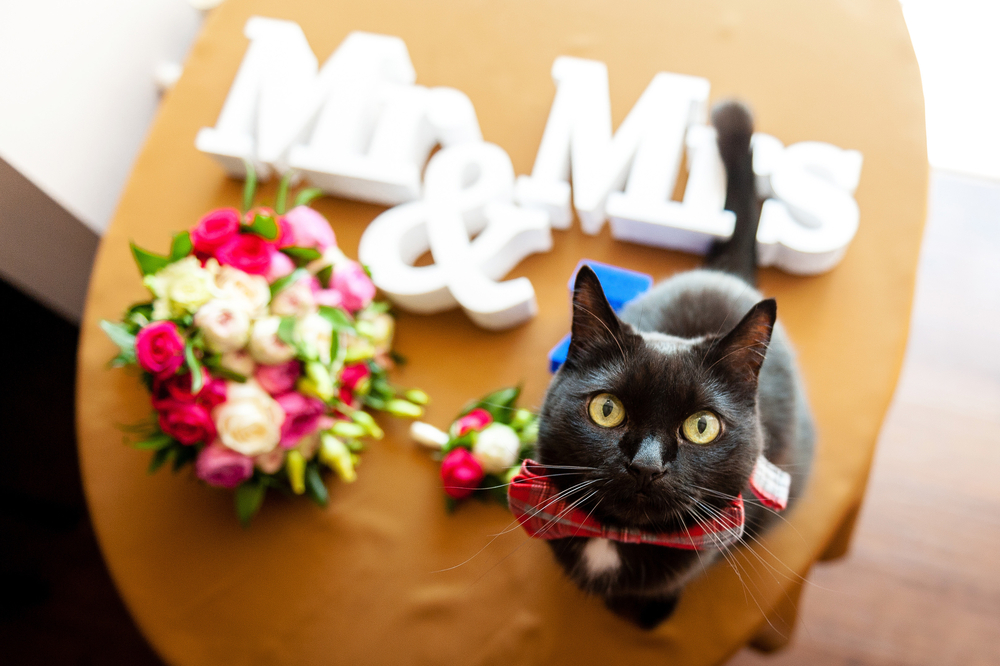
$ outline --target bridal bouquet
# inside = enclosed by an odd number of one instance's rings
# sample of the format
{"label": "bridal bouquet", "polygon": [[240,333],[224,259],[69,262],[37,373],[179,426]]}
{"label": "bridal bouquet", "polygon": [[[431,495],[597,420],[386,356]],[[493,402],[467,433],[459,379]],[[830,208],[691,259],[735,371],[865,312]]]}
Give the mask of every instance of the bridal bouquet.
{"label": "bridal bouquet", "polygon": [[175,471],[192,462],[197,477],[209,485],[234,490],[237,516],[246,525],[260,508],[268,487],[308,496],[322,506],[329,497],[321,475],[326,467],[346,482],[353,481],[365,438],[381,439],[383,432],[364,407],[410,418],[420,416],[427,396],[416,389],[401,394],[388,380],[394,324],[386,304],[374,300],[376,289],[363,267],[340,252],[328,221],[308,205],[320,192],[312,189],[301,192],[294,207],[285,212],[289,182],[282,181],[274,209],[252,206],[255,184],[249,177],[244,195],[244,213],[230,207],[209,212],[189,230],[174,235],[169,255],[159,255],[132,245],[132,252],[152,299],[129,307],[121,323],[103,321],[101,326],[120,349],[113,366],[137,365],[150,392],[155,418],[134,447],[152,452],[151,473],[170,461]]}
{"label": "bridal bouquet", "polygon": [[410,434],[414,440],[430,449],[437,451],[441,461],[440,475],[449,510],[454,509],[459,501],[474,495],[486,500],[491,497],[507,506],[507,485],[520,468],[521,462],[532,453],[538,434],[538,419],[535,413],[516,406],[521,388],[513,387],[499,390],[467,405],[452,423],[446,433],[425,422],[415,421],[411,426]]}

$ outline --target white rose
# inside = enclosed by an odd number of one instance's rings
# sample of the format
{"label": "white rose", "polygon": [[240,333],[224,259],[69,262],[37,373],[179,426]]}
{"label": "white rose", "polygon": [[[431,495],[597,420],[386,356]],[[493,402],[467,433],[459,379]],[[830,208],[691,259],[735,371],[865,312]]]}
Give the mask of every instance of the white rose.
{"label": "white rose", "polygon": [[311,278],[309,279],[300,279],[284,288],[275,296],[271,304],[271,310],[273,314],[284,316],[304,316],[316,311],[317,306],[311,285]]}
{"label": "white rose", "polygon": [[195,256],[188,256],[165,267],[153,275],[146,276],[143,281],[144,285],[160,300],[164,301],[157,310],[157,315],[169,310],[171,317],[195,312],[208,301],[218,296],[218,290],[215,285],[214,276],[210,270],[202,267],[200,262]]}
{"label": "white rose", "polygon": [[253,376],[256,368],[256,364],[248,352],[244,350],[238,350],[225,353],[223,353],[219,361],[220,366],[225,369],[248,378]]}
{"label": "white rose", "polygon": [[248,350],[255,361],[265,364],[280,364],[291,360],[295,355],[295,350],[279,339],[277,333],[282,318],[274,316],[269,316],[257,320],[253,326],[250,338]]}
{"label": "white rose", "polygon": [[215,423],[220,441],[229,448],[246,456],[256,456],[268,453],[275,449],[280,441],[281,429],[285,415],[279,404],[272,398],[252,379],[244,383],[234,382],[227,382],[227,400],[213,410],[212,416]]}
{"label": "white rose", "polygon": [[268,281],[261,275],[250,275],[229,265],[221,267],[216,280],[216,284],[223,298],[241,304],[253,320],[266,314],[271,295]]}
{"label": "white rose", "polygon": [[224,353],[238,350],[245,346],[249,339],[251,323],[250,316],[240,303],[223,299],[214,299],[202,306],[194,316],[194,323],[201,331],[209,350],[219,353]]}
{"label": "white rose", "polygon": [[509,426],[499,423],[493,423],[480,432],[472,450],[473,455],[481,464],[485,472],[494,474],[503,472],[517,463],[520,447],[520,443],[517,433]]}
{"label": "white rose", "polygon": [[297,340],[308,357],[317,359],[324,364],[329,364],[331,360],[331,354],[333,327],[329,321],[317,313],[308,315],[297,322],[295,334]]}

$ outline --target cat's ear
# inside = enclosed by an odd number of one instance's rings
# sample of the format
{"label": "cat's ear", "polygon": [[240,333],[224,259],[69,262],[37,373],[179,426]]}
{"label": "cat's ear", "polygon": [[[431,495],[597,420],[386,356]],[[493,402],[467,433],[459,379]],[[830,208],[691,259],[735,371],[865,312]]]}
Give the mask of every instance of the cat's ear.
{"label": "cat's ear", "polygon": [[760,368],[764,360],[776,318],[776,301],[772,298],[757,303],[732,330],[712,347],[709,358],[712,366],[728,371],[733,376],[756,385]]}
{"label": "cat's ear", "polygon": [[567,356],[568,360],[582,357],[600,349],[619,349],[623,338],[621,323],[611,307],[595,272],[589,266],[585,265],[578,270],[573,295],[573,308],[572,339]]}

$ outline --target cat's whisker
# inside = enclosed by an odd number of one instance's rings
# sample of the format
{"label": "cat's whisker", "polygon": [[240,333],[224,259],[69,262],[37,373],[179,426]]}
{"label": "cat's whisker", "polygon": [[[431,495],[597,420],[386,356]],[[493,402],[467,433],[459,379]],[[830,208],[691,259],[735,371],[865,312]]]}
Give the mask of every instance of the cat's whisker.
{"label": "cat's whisker", "polygon": [[[759,594],[762,592],[756,581],[750,577],[749,572],[745,567],[740,567],[734,552],[728,550],[728,547],[722,544],[720,538],[716,535],[709,533],[710,538],[719,546],[718,551],[730,564],[744,588],[745,594],[747,593],[769,625],[778,634],[784,636],[771,622],[757,598],[747,585],[747,580],[751,583]],[[699,520],[699,513],[696,506],[692,506],[687,509],[696,520]],[[700,514],[710,521],[712,518],[710,515]],[[739,574],[741,568],[744,575]],[[757,573],[756,566],[753,571]]]}
{"label": "cat's whisker", "polygon": [[[525,544],[534,542],[535,539],[527,538],[513,550],[495,563],[469,584],[468,589],[477,583],[485,576],[507,559],[520,550]],[[583,498],[574,502],[550,522],[554,521],[569,513],[574,508],[584,501],[596,495],[600,491],[593,491],[592,493]],[[549,528],[548,525],[539,533],[543,533]]]}
{"label": "cat's whisker", "polygon": [[[511,485],[512,481],[492,486],[479,486],[477,490],[489,490],[507,487]],[[566,472],[568,473],[549,474],[545,475],[549,478],[564,476],[576,476],[580,474],[576,472]],[[463,487],[449,486],[442,486],[442,489],[457,489]]]}
{"label": "cat's whisker", "polygon": [[[430,573],[441,573],[453,570],[465,565],[477,557],[491,545],[500,537],[513,531],[515,531],[520,527],[520,523],[515,519],[509,523],[505,528],[498,533],[488,536],[492,537],[486,544],[475,553],[464,561],[456,565],[439,570],[433,571]],[[593,479],[591,480],[582,482],[571,487],[554,496],[547,504],[537,510],[539,513],[552,504],[602,479]]]}
{"label": "cat's whisker", "polygon": [[[805,538],[789,520],[779,512],[763,503],[763,502],[755,498],[743,497],[743,501],[758,506],[787,524],[794,530],[801,540],[805,543]],[[731,501],[738,497],[692,484],[691,484],[692,487],[720,498]]]}

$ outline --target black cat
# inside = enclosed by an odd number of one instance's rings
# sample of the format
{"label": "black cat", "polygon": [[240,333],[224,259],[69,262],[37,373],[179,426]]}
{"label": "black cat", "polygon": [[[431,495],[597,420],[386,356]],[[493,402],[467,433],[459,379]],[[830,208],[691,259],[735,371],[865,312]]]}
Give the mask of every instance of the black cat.
{"label": "black cat", "polygon": [[[813,453],[813,426],[790,345],[776,317],[776,305],[753,288],[756,276],[755,237],[760,208],[754,190],[750,141],[753,121],[744,106],[729,102],[712,111],[728,179],[727,208],[737,213],[734,237],[714,247],[703,269],[675,275],[626,307],[620,319],[608,304],[595,273],[585,266],[578,272],[573,299],[572,341],[566,361],[550,384],[541,413],[537,458],[566,505],[573,504],[596,523],[615,532],[680,533],[697,530],[745,497],[745,538],[763,531],[775,518],[775,512],[753,498],[750,482],[759,455],[791,474],[791,498],[800,494]],[[602,596],[610,610],[648,629],[670,616],[684,585],[728,547],[727,541],[716,539],[719,547],[696,550],[602,538],[569,537],[549,540],[558,562],[583,590]]]}

